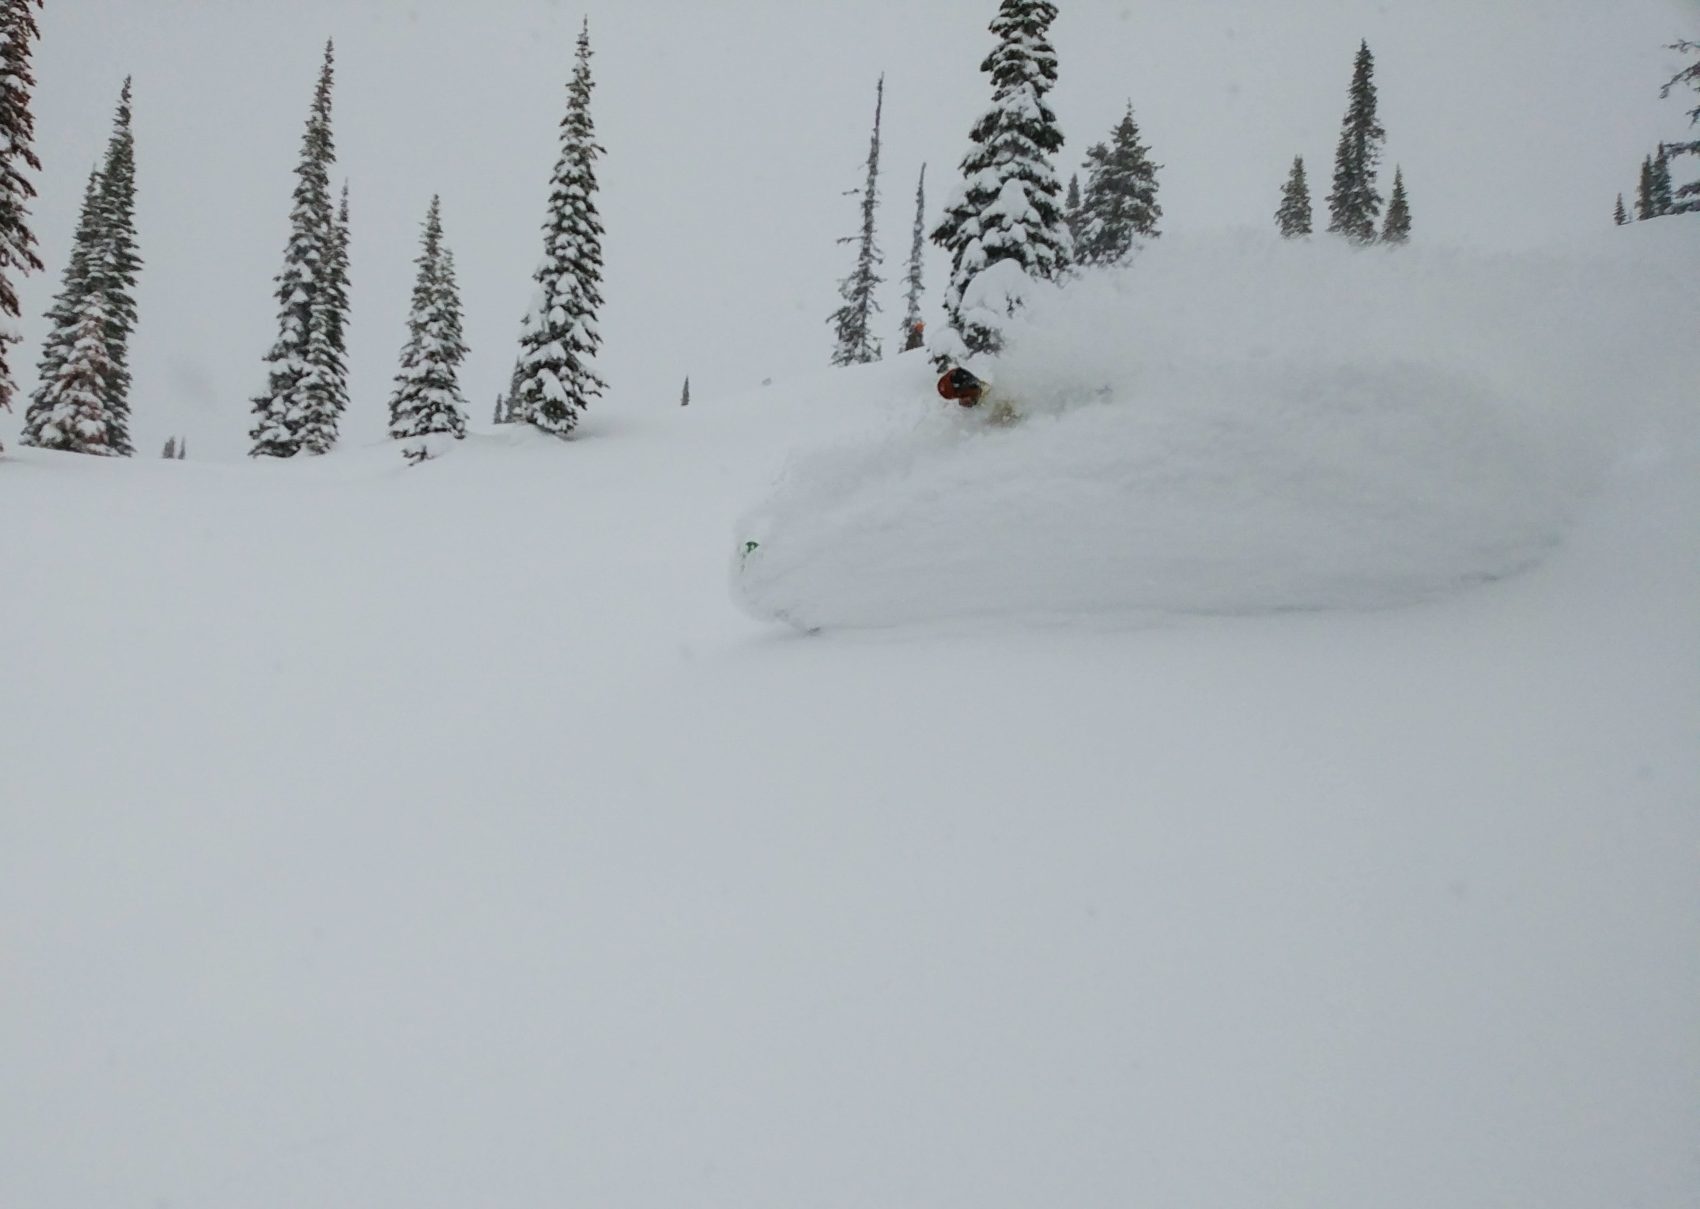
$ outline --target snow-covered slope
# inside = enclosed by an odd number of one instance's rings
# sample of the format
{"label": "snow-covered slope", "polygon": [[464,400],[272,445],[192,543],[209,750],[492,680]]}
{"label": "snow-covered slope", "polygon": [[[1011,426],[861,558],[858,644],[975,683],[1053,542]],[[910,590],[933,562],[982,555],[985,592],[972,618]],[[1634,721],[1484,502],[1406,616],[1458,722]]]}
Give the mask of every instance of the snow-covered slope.
{"label": "snow-covered slope", "polygon": [[[0,463],[7,660],[0,677],[0,1204],[24,1209],[171,1204],[180,1209],[577,1204],[794,1209],[800,1206],[1691,1209],[1700,1186],[1700,462],[1691,431],[1654,396],[1690,367],[1694,302],[1621,290],[1610,259],[1554,262],[1550,305],[1592,313],[1611,341],[1571,340],[1579,353],[1563,383],[1538,363],[1561,348],[1480,331],[1481,356],[1448,367],[1517,439],[1484,447],[1468,410],[1390,429],[1342,416],[1340,446],[1375,457],[1355,500],[1412,451],[1485,480],[1551,489],[1511,520],[1539,537],[1563,514],[1563,540],[1524,573],[1403,609],[1207,616],[1082,613],[1044,626],[1008,617],[808,637],[742,616],[725,590],[739,522],[793,452],[918,448],[913,478],[890,482],[918,510],[930,481],[991,499],[985,476],[941,477],[962,443],[983,440],[915,422],[927,376],[901,361],[633,421],[611,404],[565,449],[518,433],[479,437],[418,469],[386,447],[345,452],[309,465],[127,464],[15,452]],[[1215,472],[1306,526],[1328,513],[1285,496],[1243,445],[1255,435],[1296,457],[1297,435],[1229,406],[1249,377],[1243,348],[1210,367],[1182,318],[1161,329],[1174,365],[1138,381],[1221,388],[1204,397],[1230,437]],[[1174,452],[1172,499],[1240,503],[1239,488],[1210,488],[1209,444],[1165,405],[1146,419]],[[1685,229],[1623,233],[1632,274],[1698,264]],[[988,448],[1064,438],[1094,402],[983,439]],[[1290,361],[1269,378],[1300,433],[1322,431]],[[1527,422],[1518,383],[1562,389],[1550,427]],[[1499,508],[1411,497],[1459,531]],[[1460,316],[1502,273],[1460,258]],[[1686,322],[1687,344],[1659,347],[1622,332]],[[867,536],[877,513],[856,501],[845,533]],[[1153,257],[1137,291],[1184,272]],[[916,533],[913,509],[893,514],[894,543]],[[1117,333],[1079,334],[1087,350],[1113,348]],[[1013,458],[1008,490],[1036,494]]]}

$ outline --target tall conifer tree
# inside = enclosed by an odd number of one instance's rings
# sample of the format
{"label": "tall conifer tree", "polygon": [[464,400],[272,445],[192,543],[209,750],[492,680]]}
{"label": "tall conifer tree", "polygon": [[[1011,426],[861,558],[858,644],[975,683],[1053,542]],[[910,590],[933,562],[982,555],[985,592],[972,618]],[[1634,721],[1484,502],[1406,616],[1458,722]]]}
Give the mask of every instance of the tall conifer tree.
{"label": "tall conifer tree", "polygon": [[464,337],[461,305],[451,256],[444,242],[440,198],[433,197],[424,226],[408,325],[408,335],[390,404],[390,436],[405,439],[448,433],[459,439],[466,435],[466,404],[459,385],[458,371],[468,352]]}
{"label": "tall conifer tree", "polygon": [[523,345],[521,355],[517,360],[511,375],[508,389],[498,400],[495,423],[499,425],[520,422],[522,417],[517,414],[517,401],[525,376],[526,366]]}
{"label": "tall conifer tree", "polygon": [[1383,200],[1377,188],[1377,174],[1386,133],[1377,116],[1377,93],[1374,81],[1374,58],[1365,40],[1357,54],[1347,110],[1337,148],[1333,187],[1328,199],[1331,219],[1328,230],[1361,245],[1374,242]]}
{"label": "tall conifer tree", "polygon": [[567,113],[561,125],[561,152],[552,180],[544,258],[535,275],[536,295],[522,327],[521,346],[509,393],[509,419],[529,423],[548,433],[564,438],[576,428],[583,413],[607,388],[593,366],[601,341],[597,318],[602,301],[603,229],[596,207],[596,161],[604,150],[596,143],[591,107],[594,86],[590,70],[591,52],[587,20],[580,33]]}
{"label": "tall conifer tree", "polygon": [[1656,156],[1650,161],[1650,211],[1652,217],[1663,217],[1672,214],[1675,205],[1672,175],[1666,148],[1661,145]]}
{"label": "tall conifer tree", "polygon": [[341,418],[348,406],[347,333],[350,304],[350,230],[349,187],[343,184],[339,207],[327,239],[320,287],[314,301],[309,356],[315,377],[309,395],[317,402],[310,421],[302,430],[302,450],[317,455],[329,452],[337,440]]}
{"label": "tall conifer tree", "polygon": [[18,279],[43,268],[30,220],[30,203],[37,195],[31,174],[42,169],[34,147],[34,119],[30,101],[35,80],[31,63],[34,43],[40,36],[36,13],[42,0],[4,0],[0,7],[0,410],[10,410],[17,389],[10,361],[10,346],[21,341],[14,322],[21,317]]}
{"label": "tall conifer tree", "polygon": [[128,433],[132,376],[129,369],[128,346],[138,318],[134,293],[142,263],[135,223],[135,154],[132,117],[132,81],[125,79],[100,179],[98,199],[100,253],[90,261],[89,289],[100,292],[108,326],[107,381],[103,393],[109,428],[106,444],[114,455],[129,457],[135,452]]}
{"label": "tall conifer tree", "polygon": [[26,415],[22,441],[26,446],[39,444],[40,425],[53,406],[57,391],[57,383],[76,340],[83,318],[84,298],[90,287],[92,265],[101,253],[101,170],[97,164],[90,174],[60,289],[46,314],[48,329],[38,363],[38,383]]}
{"label": "tall conifer tree", "polygon": [[337,232],[328,176],[335,157],[331,125],[332,94],[334,85],[334,45],[328,43],[302,145],[291,215],[291,231],[282,268],[276,280],[279,334],[266,359],[268,378],[266,391],[253,400],[252,456],[291,457],[302,452],[323,452],[336,437],[336,376],[320,363],[329,347],[323,326],[328,314],[323,296]]}
{"label": "tall conifer tree", "polygon": [[680,403],[680,407],[688,407],[691,402],[690,380],[687,375],[684,382]]}
{"label": "tall conifer tree", "polygon": [[[131,375],[128,366],[128,344],[138,318],[134,292],[141,266],[135,222],[135,169],[130,80],[125,80],[104,161],[89,178],[61,290],[46,314],[50,327],[39,362],[39,382],[27,413],[21,442],[28,445],[111,456],[133,456],[134,448],[129,433]],[[67,397],[75,397],[74,410],[81,414],[91,372],[98,375],[97,395],[108,427],[100,441],[87,440],[85,423],[67,421]],[[82,347],[89,314],[100,314],[106,335],[106,355],[95,359]]]}
{"label": "tall conifer tree", "polygon": [[926,204],[926,164],[922,165],[916,193],[916,210],[912,232],[912,241],[906,281],[906,308],[902,331],[903,339],[902,350],[906,352],[921,348],[925,343],[922,304],[924,293],[924,262],[926,238],[925,214]]}
{"label": "tall conifer tree", "polygon": [[[1003,323],[1020,303],[1021,281],[1059,279],[1072,264],[1072,247],[1063,212],[1063,192],[1053,161],[1065,141],[1047,97],[1058,80],[1058,61],[1048,34],[1059,10],[1050,0],[1003,0],[990,28],[998,42],[980,68],[993,82],[993,103],[970,132],[971,147],[961,164],[962,182],[947,202],[945,216],[931,236],[951,257],[952,270],[943,305],[955,338],[940,342],[935,350],[942,361],[1001,350]],[[994,269],[1000,276],[974,290],[976,279]]]}
{"label": "tall conifer tree", "polygon": [[445,316],[444,330],[451,341],[463,349],[463,361],[466,338],[464,327],[464,310],[462,305],[454,253],[445,240],[441,262],[441,285],[443,292],[442,308]]}
{"label": "tall conifer tree", "polygon": [[350,186],[345,179],[341,191],[330,263],[331,270],[327,283],[326,326],[331,347],[339,356],[346,357],[350,302],[350,247],[351,241]]}
{"label": "tall conifer tree", "polygon": [[1309,185],[1302,156],[1296,156],[1288,179],[1283,189],[1281,201],[1275,216],[1278,229],[1284,238],[1300,238],[1310,236],[1313,232],[1313,216]]}
{"label": "tall conifer tree", "polygon": [[873,318],[881,309],[875,295],[883,279],[878,275],[883,259],[876,237],[884,84],[883,74],[877,85],[875,114],[863,188],[847,195],[860,197],[861,226],[857,235],[842,238],[837,242],[857,246],[857,259],[852,272],[840,284],[841,306],[829,320],[835,327],[835,344],[831,363],[837,367],[874,362],[882,357],[882,343],[873,330]]}
{"label": "tall conifer tree", "polygon": [[1618,193],[1613,216],[1614,224],[1620,226],[1627,225],[1630,221],[1624,202],[1623,195]]}
{"label": "tall conifer tree", "polygon": [[1389,202],[1381,237],[1383,242],[1394,245],[1402,245],[1409,242],[1412,222],[1408,199],[1402,175],[1402,168],[1396,167],[1394,187]]}
{"label": "tall conifer tree", "polygon": [[1087,181],[1082,192],[1081,223],[1075,254],[1081,265],[1112,266],[1124,262],[1140,240],[1157,238],[1162,209],[1157,200],[1157,165],[1150,158],[1129,102],[1124,116],[1113,131],[1110,140],[1090,147],[1086,156]]}
{"label": "tall conifer tree", "polygon": [[1654,191],[1654,174],[1652,158],[1648,156],[1643,159],[1637,189],[1636,214],[1637,221],[1644,221],[1658,216],[1655,206]]}
{"label": "tall conifer tree", "polygon": [[1083,221],[1082,196],[1079,174],[1077,172],[1071,175],[1065,194],[1064,211],[1064,221],[1070,236],[1072,246],[1078,249]]}

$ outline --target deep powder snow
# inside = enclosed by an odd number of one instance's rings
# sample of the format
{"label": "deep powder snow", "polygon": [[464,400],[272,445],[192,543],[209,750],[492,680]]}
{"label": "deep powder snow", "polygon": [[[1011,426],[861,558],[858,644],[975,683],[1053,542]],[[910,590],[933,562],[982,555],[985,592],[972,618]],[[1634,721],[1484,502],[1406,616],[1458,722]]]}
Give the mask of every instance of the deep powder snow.
{"label": "deep powder snow", "polygon": [[1265,611],[1398,606],[1511,574],[1537,563],[1560,540],[1579,504],[1650,414],[1682,398],[1667,350],[1687,338],[1689,285],[1663,266],[1614,254],[1485,258],[1420,248],[1359,251],[1333,240],[1291,242],[1249,233],[1230,239],[1156,241],[1130,269],[1035,294],[995,367],[996,391],[1026,418],[1002,427],[982,413],[950,415],[929,404],[931,370],[916,356],[878,385],[913,404],[878,433],[798,459],[772,498],[743,521],[739,537],[759,546],[739,559],[733,588],[748,611],[805,626],[876,626],[963,616]]}

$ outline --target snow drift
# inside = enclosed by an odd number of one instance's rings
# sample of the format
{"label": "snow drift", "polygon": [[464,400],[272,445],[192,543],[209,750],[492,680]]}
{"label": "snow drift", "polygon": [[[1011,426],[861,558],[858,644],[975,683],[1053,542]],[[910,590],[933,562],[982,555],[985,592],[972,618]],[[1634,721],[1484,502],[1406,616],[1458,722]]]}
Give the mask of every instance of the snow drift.
{"label": "snow drift", "polygon": [[1012,329],[995,385],[1025,416],[1008,429],[938,408],[926,362],[916,357],[847,383],[911,398],[921,421],[896,421],[860,442],[806,455],[792,465],[774,495],[742,522],[734,593],[748,612],[805,626],[877,626],[966,616],[1369,608],[1405,604],[1513,573],[1538,561],[1563,535],[1576,507],[1611,460],[1669,422],[1683,388],[1667,350],[1690,335],[1700,314],[1672,262],[1693,255],[1693,224],[1662,223],[1566,257],[1493,257],[1425,248],[1354,250],[1329,239],[1290,243],[1253,234],[1154,243],[1131,268],[1042,292]]}

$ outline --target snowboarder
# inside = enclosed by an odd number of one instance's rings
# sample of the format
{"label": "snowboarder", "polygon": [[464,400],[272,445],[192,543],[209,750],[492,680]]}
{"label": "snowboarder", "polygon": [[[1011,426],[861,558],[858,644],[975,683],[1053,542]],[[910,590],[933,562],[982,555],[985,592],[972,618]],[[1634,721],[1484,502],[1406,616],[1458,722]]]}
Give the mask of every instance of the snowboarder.
{"label": "snowboarder", "polygon": [[957,367],[946,372],[938,381],[938,391],[941,397],[955,401],[964,408],[972,408],[980,403],[986,391],[986,384],[965,368]]}
{"label": "snowboarder", "polygon": [[1012,400],[996,392],[994,384],[980,378],[966,368],[958,367],[947,371],[938,381],[938,393],[945,399],[954,401],[967,410],[984,406],[985,422],[998,427],[1006,427],[1018,423],[1021,416]]}

